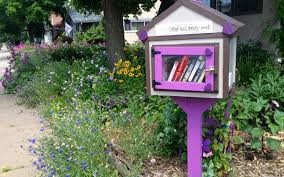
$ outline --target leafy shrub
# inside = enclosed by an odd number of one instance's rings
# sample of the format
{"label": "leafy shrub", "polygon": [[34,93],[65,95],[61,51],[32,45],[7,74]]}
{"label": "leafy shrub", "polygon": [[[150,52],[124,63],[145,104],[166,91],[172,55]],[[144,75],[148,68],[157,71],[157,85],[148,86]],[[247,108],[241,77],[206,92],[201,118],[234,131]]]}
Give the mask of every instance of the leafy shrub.
{"label": "leafy shrub", "polygon": [[[284,129],[284,114],[283,110],[284,100],[284,77],[280,75],[279,71],[275,71],[264,74],[260,74],[258,78],[252,80],[251,86],[240,92],[236,97],[234,101],[234,108],[233,112],[235,117],[237,127],[247,132],[251,135],[251,147],[255,149],[260,149],[264,150],[264,136],[265,132],[268,132],[274,134]],[[279,148],[280,142],[274,139],[267,139],[269,149],[273,150]]]}
{"label": "leafy shrub", "polygon": [[260,73],[265,73],[265,72],[273,70],[276,64],[275,63],[275,56],[271,53],[263,49],[262,50],[262,45],[260,42],[254,41],[248,41],[247,43],[241,44],[238,46],[237,53],[237,66],[238,82],[237,82],[239,86],[243,86],[247,85],[251,83],[250,80],[251,79],[257,78]]}
{"label": "leafy shrub", "polygon": [[48,55],[48,60],[51,61],[63,61],[72,63],[73,61],[83,59],[96,59],[92,57],[97,57],[106,58],[106,55],[103,49],[100,47],[96,45],[80,44],[73,44],[69,45],[65,44],[61,44],[63,45],[54,46],[47,49],[46,51]]}
{"label": "leafy shrub", "polygon": [[63,62],[55,62],[53,63],[47,64],[46,66],[42,68],[42,70],[38,72],[33,76],[31,80],[25,83],[19,90],[17,95],[21,98],[21,102],[30,106],[35,106],[40,103],[44,103],[52,98],[57,96],[60,95],[63,83],[68,77],[68,69],[69,65]]}
{"label": "leafy shrub", "polygon": [[75,42],[78,43],[88,43],[90,44],[97,43],[105,41],[105,33],[102,21],[101,23],[100,22],[96,27],[95,25],[93,26],[85,32],[79,32],[75,34]]}
{"label": "leafy shrub", "polygon": [[10,62],[9,66],[6,70],[4,83],[4,87],[5,87],[7,92],[11,93],[15,92],[18,88],[25,84],[27,81],[31,80],[32,76],[38,71],[39,71],[46,62],[41,56],[42,52],[36,52],[31,51],[27,52],[24,52],[16,54],[14,52],[13,57],[13,58]]}

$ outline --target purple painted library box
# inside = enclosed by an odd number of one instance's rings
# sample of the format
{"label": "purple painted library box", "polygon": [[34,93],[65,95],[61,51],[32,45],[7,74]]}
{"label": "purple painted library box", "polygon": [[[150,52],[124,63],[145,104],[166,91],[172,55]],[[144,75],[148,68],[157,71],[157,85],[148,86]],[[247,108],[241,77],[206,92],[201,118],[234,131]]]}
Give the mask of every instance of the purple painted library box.
{"label": "purple painted library box", "polygon": [[182,91],[205,92],[215,92],[214,78],[215,62],[215,46],[200,46],[153,46],[153,67],[154,75],[153,86],[155,90],[165,90]]}

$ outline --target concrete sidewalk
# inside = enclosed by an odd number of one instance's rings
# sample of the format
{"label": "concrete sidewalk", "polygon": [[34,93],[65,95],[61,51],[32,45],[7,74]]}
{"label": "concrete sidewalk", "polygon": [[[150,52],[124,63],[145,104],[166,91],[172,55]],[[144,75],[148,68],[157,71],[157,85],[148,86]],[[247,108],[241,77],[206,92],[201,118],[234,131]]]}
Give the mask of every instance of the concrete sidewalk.
{"label": "concrete sidewalk", "polygon": [[[32,166],[32,162],[37,158],[32,156],[28,150],[30,143],[28,140],[30,138],[35,138],[40,136],[40,130],[41,126],[40,122],[37,118],[37,115],[35,110],[25,108],[16,104],[16,98],[12,95],[4,95],[2,84],[0,87],[0,177],[32,177],[36,176],[36,172]],[[0,60],[0,77],[2,77],[5,69],[8,65],[8,59],[2,56],[7,55],[7,50],[5,53],[4,51],[0,53],[1,55]],[[3,171],[9,171],[4,173]]]}

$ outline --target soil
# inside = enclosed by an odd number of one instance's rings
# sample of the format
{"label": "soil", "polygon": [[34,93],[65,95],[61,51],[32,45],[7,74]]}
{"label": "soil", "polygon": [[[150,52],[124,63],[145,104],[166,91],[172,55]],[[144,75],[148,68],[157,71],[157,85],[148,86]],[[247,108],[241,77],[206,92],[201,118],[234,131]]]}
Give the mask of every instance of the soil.
{"label": "soil", "polygon": [[[233,168],[232,172],[227,177],[284,177],[284,133],[278,134],[280,135],[273,137],[282,141],[282,147],[280,151],[262,153],[260,152],[254,151],[248,148],[248,144],[243,144],[235,148],[233,155]],[[176,157],[169,159],[157,157],[149,160],[145,163],[145,168],[143,172],[142,177],[186,177],[186,164],[182,162]]]}

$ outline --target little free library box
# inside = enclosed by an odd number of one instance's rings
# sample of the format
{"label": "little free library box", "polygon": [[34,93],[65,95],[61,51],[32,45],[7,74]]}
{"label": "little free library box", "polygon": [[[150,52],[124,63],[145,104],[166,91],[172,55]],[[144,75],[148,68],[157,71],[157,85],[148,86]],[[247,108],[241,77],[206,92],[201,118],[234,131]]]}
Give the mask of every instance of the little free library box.
{"label": "little free library box", "polygon": [[155,18],[137,33],[141,41],[145,42],[146,48],[147,87],[148,94],[153,95],[173,96],[184,97],[209,98],[218,99],[227,97],[231,88],[234,84],[236,77],[235,69],[236,67],[236,47],[237,43],[236,32],[243,24],[201,3],[188,0],[179,0],[173,5],[161,14]]}

